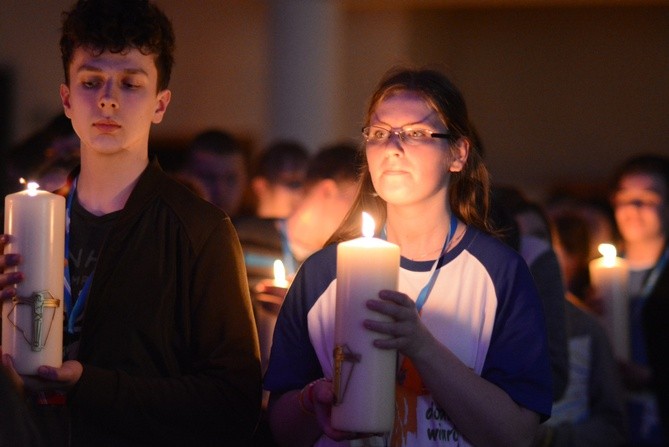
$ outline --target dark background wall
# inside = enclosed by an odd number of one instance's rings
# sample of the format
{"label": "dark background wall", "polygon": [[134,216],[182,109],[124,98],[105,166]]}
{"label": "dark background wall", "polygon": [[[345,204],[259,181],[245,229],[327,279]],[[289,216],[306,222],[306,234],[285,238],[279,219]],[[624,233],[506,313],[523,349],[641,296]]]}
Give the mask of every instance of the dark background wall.
{"label": "dark background wall", "polygon": [[[334,108],[334,117],[322,132],[330,138],[357,138],[366,100],[382,72],[395,63],[431,64],[444,68],[462,89],[485,144],[487,162],[496,183],[512,183],[539,198],[557,185],[579,186],[586,192],[598,190],[618,163],[631,154],[643,151],[669,152],[669,1],[529,1],[350,1],[330,0],[337,9],[337,71],[330,82],[336,82],[337,98],[321,106]],[[155,144],[179,147],[200,129],[215,125],[234,131],[256,149],[270,140],[271,48],[273,11],[264,0],[183,2],[179,0],[157,0],[173,20],[177,35],[177,62],[172,79],[173,101],[164,122],[155,128]],[[62,79],[57,43],[61,12],[71,1],[3,0],[0,15],[0,66],[8,66],[14,77],[10,141],[18,142],[60,110],[57,88]],[[281,2],[309,2],[314,0],[275,0]],[[313,150],[321,142],[306,141]]]}

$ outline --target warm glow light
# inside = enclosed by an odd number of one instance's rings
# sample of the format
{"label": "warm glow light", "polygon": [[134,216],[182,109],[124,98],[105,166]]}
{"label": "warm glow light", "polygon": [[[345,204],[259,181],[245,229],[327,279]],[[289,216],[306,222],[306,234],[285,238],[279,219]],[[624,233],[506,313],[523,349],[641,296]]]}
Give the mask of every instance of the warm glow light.
{"label": "warm glow light", "polygon": [[370,214],[366,212],[362,212],[362,236],[370,238],[374,236],[375,224],[374,220]]}
{"label": "warm glow light", "polygon": [[279,285],[283,286],[287,286],[288,282],[286,279],[286,274],[284,264],[280,259],[275,260],[273,265],[274,277],[275,282]]}
{"label": "warm glow light", "polygon": [[598,245],[598,250],[602,255],[604,259],[603,264],[608,267],[615,265],[616,256],[617,254],[615,246],[607,243],[603,243]]}
{"label": "warm glow light", "polygon": [[27,185],[28,196],[33,196],[37,195],[37,191],[40,185],[35,182],[28,182]]}

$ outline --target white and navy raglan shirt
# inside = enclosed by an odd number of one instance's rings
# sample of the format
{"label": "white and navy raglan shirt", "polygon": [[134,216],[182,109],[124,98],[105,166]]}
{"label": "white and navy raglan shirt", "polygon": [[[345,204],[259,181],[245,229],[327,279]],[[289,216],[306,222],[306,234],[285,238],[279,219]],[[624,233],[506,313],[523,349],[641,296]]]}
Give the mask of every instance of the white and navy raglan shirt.
{"label": "white and navy raglan shirt", "polygon": [[[518,404],[539,414],[544,421],[550,414],[552,401],[551,374],[544,315],[541,302],[528,267],[520,255],[500,241],[472,227],[468,227],[461,241],[439,260],[437,279],[422,310],[421,319],[436,338],[477,374],[501,388]],[[278,394],[303,387],[310,382],[321,377],[332,378],[334,370],[333,360],[336,289],[336,245],[320,250],[304,262],[291,286],[279,315],[274,334],[269,367],[265,376],[264,388]],[[456,431],[430,394],[397,393],[395,425],[390,442],[391,446],[468,446],[467,440]],[[415,300],[429,278],[434,261],[413,261],[401,257],[399,290]],[[347,442],[337,443],[323,436],[316,446],[351,445]]]}

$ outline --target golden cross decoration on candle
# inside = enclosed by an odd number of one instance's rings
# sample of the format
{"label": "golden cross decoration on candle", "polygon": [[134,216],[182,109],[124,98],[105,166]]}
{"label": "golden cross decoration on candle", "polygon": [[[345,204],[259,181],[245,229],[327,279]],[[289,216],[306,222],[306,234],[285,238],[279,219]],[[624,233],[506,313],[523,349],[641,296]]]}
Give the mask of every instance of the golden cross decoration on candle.
{"label": "golden cross decoration on candle", "polygon": [[[8,320],[22,335],[25,340],[30,346],[32,351],[39,352],[43,349],[49,336],[53,322],[56,316],[56,311],[60,305],[60,300],[56,299],[47,291],[35,292],[31,297],[14,297],[12,300],[13,306],[8,315]],[[26,329],[20,327],[13,322],[12,315],[20,304],[29,306],[32,315],[30,337],[27,336]],[[45,318],[44,313],[45,308],[49,308],[53,309],[48,327],[44,332],[44,322]]]}

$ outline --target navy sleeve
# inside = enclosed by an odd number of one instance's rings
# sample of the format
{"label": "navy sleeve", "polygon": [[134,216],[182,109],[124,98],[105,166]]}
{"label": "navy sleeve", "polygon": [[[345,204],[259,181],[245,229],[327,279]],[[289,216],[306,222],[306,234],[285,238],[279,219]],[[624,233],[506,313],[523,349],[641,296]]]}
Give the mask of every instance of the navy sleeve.
{"label": "navy sleeve", "polygon": [[310,338],[307,317],[309,311],[320,295],[329,283],[323,275],[323,255],[331,255],[331,250],[325,249],[326,253],[320,252],[306,260],[300,268],[293,282],[290,287],[278,316],[274,334],[268,369],[264,378],[264,388],[269,391],[281,393],[294,389],[299,389],[308,383],[319,378],[323,377],[323,372]]}

